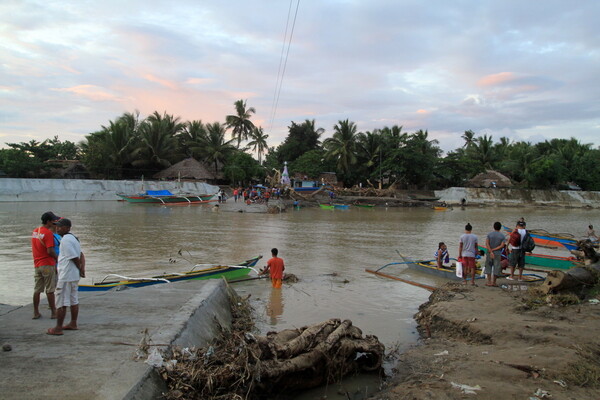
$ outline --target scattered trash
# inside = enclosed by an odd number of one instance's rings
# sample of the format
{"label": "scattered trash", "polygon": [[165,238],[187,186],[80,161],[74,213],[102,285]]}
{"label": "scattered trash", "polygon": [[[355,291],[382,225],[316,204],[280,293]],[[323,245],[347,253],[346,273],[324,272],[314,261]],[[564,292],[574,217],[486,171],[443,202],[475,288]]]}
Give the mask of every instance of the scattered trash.
{"label": "scattered trash", "polygon": [[465,394],[477,394],[476,392],[477,390],[481,390],[481,388],[479,385],[473,386],[466,385],[464,384],[460,384],[453,382],[451,382],[452,387],[459,389]]}
{"label": "scattered trash", "polygon": [[163,358],[159,351],[155,346],[150,352],[146,361],[144,362],[151,366],[159,368],[163,366]]}
{"label": "scattered trash", "polygon": [[600,300],[596,299],[590,299],[589,302],[590,304],[594,304],[595,305],[600,304]]}
{"label": "scattered trash", "polygon": [[549,392],[541,389],[542,388],[538,388],[534,394],[534,396],[538,397],[539,398],[550,398],[551,396]]}
{"label": "scattered trash", "polygon": [[567,386],[567,384],[562,380],[554,380],[553,383],[555,383],[564,388],[568,387]]}
{"label": "scattered trash", "polygon": [[166,370],[170,372],[174,370],[175,366],[176,366],[178,361],[175,359],[171,359],[164,363]]}
{"label": "scattered trash", "polygon": [[435,356],[440,356],[447,355],[450,353],[446,350],[443,351],[439,353],[435,354],[433,355]]}
{"label": "scattered trash", "polygon": [[483,356],[484,355],[488,355],[490,353],[487,351],[482,351]]}
{"label": "scattered trash", "polygon": [[2,346],[3,351],[7,352],[12,350],[12,346],[10,344],[6,343]]}
{"label": "scattered trash", "polygon": [[466,322],[473,322],[477,320],[477,319],[476,317],[472,317],[474,318],[467,319]]}

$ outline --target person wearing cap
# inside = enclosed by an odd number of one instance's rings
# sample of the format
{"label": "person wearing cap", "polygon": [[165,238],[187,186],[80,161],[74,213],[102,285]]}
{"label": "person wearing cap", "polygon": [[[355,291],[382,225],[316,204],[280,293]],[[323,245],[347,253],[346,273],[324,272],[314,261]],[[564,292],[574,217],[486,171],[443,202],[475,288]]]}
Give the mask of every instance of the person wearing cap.
{"label": "person wearing cap", "polygon": [[509,280],[515,280],[514,276],[515,268],[519,268],[518,281],[522,280],[522,276],[525,264],[525,252],[521,249],[521,244],[526,233],[526,223],[522,217],[517,223],[515,228],[509,237],[509,243],[511,247],[509,256],[510,276],[506,278]]}
{"label": "person wearing cap", "polygon": [[41,315],[39,308],[41,293],[45,292],[47,297],[49,306],[51,310],[51,319],[56,317],[55,299],[56,277],[56,267],[57,255],[54,249],[55,244],[52,230],[53,226],[53,222],[57,221],[61,218],[57,216],[52,212],[48,211],[41,215],[42,225],[34,230],[32,234],[32,251],[35,271],[34,276],[34,280],[33,309],[34,307],[33,319],[39,319]]}
{"label": "person wearing cap", "polygon": [[[85,259],[81,250],[79,240],[70,232],[72,224],[70,220],[65,217],[55,222],[57,233],[62,236],[60,247],[60,253],[58,259],[58,279],[56,287],[56,326],[48,329],[46,334],[53,335],[63,335],[63,330],[78,330],[77,320],[79,311],[78,290],[78,283],[81,277],[85,277]],[[71,316],[71,320],[69,324],[63,325],[65,319],[67,306],[70,308]]]}

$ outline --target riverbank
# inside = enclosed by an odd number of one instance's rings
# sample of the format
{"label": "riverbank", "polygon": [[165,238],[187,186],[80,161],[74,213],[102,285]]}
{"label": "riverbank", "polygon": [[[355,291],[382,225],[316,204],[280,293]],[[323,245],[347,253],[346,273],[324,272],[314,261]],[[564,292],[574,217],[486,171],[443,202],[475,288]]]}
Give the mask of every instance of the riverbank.
{"label": "riverbank", "polygon": [[526,285],[507,285],[506,289],[484,287],[467,287],[454,283],[449,283],[434,292],[427,303],[423,304],[416,316],[422,343],[401,355],[397,375],[389,384],[388,389],[372,398],[383,400],[412,399],[463,399],[472,396],[478,399],[536,399],[551,398],[556,400],[600,398],[600,349],[597,338],[600,327],[600,305],[588,302],[567,306],[556,306],[548,303],[534,304],[526,291],[512,289],[523,289]]}
{"label": "riverbank", "polygon": [[[452,187],[442,190],[397,190],[394,196],[384,197],[341,196],[338,200],[347,204],[366,203],[389,207],[432,206],[435,201],[444,202],[451,206],[489,206],[512,207],[532,206],[539,207],[584,208],[600,208],[600,192],[516,189],[512,188],[474,188]],[[151,181],[122,180],[32,179],[4,178],[0,181],[0,202],[79,201],[116,201],[120,199],[115,193],[137,193],[147,190],[170,190],[174,192],[199,193],[205,194],[216,193],[220,187],[200,182]],[[300,200],[301,205],[309,206],[318,204],[316,198],[309,201]],[[328,194],[324,193],[317,199],[324,202],[329,202]],[[226,190],[230,197],[226,204],[233,202],[231,190]],[[252,209],[259,209],[253,205]]]}

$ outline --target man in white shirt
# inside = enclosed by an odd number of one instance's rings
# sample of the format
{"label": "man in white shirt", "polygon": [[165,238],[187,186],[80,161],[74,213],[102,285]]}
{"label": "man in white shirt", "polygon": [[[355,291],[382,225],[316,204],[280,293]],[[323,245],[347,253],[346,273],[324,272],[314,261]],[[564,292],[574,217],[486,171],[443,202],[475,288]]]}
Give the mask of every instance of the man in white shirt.
{"label": "man in white shirt", "polygon": [[[64,218],[55,222],[57,229],[57,233],[62,236],[58,260],[58,277],[56,293],[57,322],[56,326],[47,330],[48,335],[63,335],[63,330],[78,330],[77,321],[79,309],[78,294],[78,284],[80,277],[84,277],[85,265],[85,260],[80,245],[79,241],[74,235],[70,233],[71,223],[69,219]],[[71,320],[69,324],[63,326],[67,307],[70,307],[71,316]]]}

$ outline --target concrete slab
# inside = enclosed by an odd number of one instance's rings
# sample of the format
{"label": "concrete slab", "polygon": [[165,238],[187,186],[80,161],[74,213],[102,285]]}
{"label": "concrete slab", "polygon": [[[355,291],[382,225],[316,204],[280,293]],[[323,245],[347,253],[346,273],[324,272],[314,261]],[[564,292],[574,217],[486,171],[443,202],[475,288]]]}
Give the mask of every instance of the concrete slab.
{"label": "concrete slab", "polygon": [[191,281],[100,293],[80,293],[79,331],[65,331],[63,336],[46,335],[46,330],[56,322],[49,318],[50,313],[45,304],[41,307],[43,318],[36,320],[31,319],[33,312],[32,306],[16,307],[2,306],[0,316],[0,344],[10,344],[13,350],[0,352],[0,390],[2,399],[155,399],[163,387],[154,370],[141,360],[134,360],[135,351],[146,329],[153,344],[176,344],[182,346],[203,346],[218,333],[218,325],[229,326],[231,322],[229,302],[225,283],[220,280]]}

